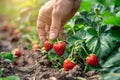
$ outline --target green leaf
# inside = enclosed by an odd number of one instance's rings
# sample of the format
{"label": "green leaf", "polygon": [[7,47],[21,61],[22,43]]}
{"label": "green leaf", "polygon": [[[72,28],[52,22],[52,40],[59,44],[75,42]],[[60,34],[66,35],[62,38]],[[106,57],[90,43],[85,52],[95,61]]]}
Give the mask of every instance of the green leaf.
{"label": "green leaf", "polygon": [[103,23],[108,24],[117,25],[115,26],[120,26],[120,17],[118,17],[115,15],[111,13],[107,12],[103,14],[103,16],[107,16],[108,17],[104,17]]}
{"label": "green leaf", "polygon": [[[101,66],[103,67],[107,67],[120,66],[119,61],[120,63],[120,57],[119,59],[120,53],[120,47],[118,43],[118,47],[117,45],[115,49],[106,59],[106,62]],[[117,47],[117,51],[116,49]]]}
{"label": "green leaf", "polygon": [[102,34],[101,36],[97,36],[95,35],[97,34],[93,35],[88,34],[86,37],[86,45],[90,51],[96,54],[97,54],[98,57],[101,58],[108,56],[115,46],[115,44],[109,35],[107,35],[103,34],[105,35]]}
{"label": "green leaf", "polygon": [[[90,11],[91,9],[92,4],[88,1],[82,1],[80,10],[83,11],[81,10],[85,10]],[[86,6],[87,6],[87,7],[86,8]]]}
{"label": "green leaf", "polygon": [[3,39],[2,36],[0,36],[0,43]]}
{"label": "green leaf", "polygon": [[86,32],[82,29],[80,29],[80,30],[76,32],[75,37],[79,39],[84,39],[85,35],[86,37]]}
{"label": "green leaf", "polygon": [[76,21],[75,19],[75,24],[79,24],[80,26],[80,24],[89,25],[90,21],[88,18],[88,16],[92,15],[91,16],[94,14],[88,14],[88,12],[87,11],[83,11],[79,13],[79,16],[78,14]]}
{"label": "green leaf", "polygon": [[63,57],[59,56],[52,50],[48,53],[48,58],[51,63],[52,63],[52,67],[56,68],[54,67],[58,68],[61,68],[64,60]]}
{"label": "green leaf", "polygon": [[13,58],[13,54],[12,54],[8,52],[9,53],[4,53],[4,59],[8,59],[12,60]]}
{"label": "green leaf", "polygon": [[0,68],[0,77],[3,75],[4,69],[2,68]]}
{"label": "green leaf", "polygon": [[86,33],[83,29],[79,29],[81,30],[77,31],[75,35],[71,36],[67,39],[67,44],[68,42],[67,46],[70,47],[73,45],[76,40],[81,39],[81,40],[85,38],[86,34]]}
{"label": "green leaf", "polygon": [[120,12],[119,10],[116,14],[116,17],[120,17]]}
{"label": "green leaf", "polygon": [[97,35],[97,30],[96,32],[95,28],[91,28],[93,27],[89,28],[88,27],[87,32],[91,35]]}
{"label": "green leaf", "polygon": [[68,45],[67,45],[69,48],[73,45],[76,40],[78,40],[78,38],[74,36],[71,36],[71,37],[67,39],[67,41]]}
{"label": "green leaf", "polygon": [[19,80],[21,79],[17,76],[7,76],[9,77],[1,78],[0,79],[1,80]]}
{"label": "green leaf", "polygon": [[28,44],[27,47],[28,50],[32,50],[32,44]]}
{"label": "green leaf", "polygon": [[8,52],[1,52],[0,55],[1,58],[8,63],[10,63],[14,61],[15,59],[15,58],[12,53]]}
{"label": "green leaf", "polygon": [[120,27],[114,26],[116,27],[114,27],[110,30],[110,34],[109,35],[114,39],[112,40],[119,41],[120,41]]}
{"label": "green leaf", "polygon": [[120,53],[116,53],[116,54],[113,55],[113,54],[109,56],[109,57],[106,62],[101,66],[103,67],[107,67],[116,66],[120,66],[119,61],[120,63]]}
{"label": "green leaf", "polygon": [[110,68],[103,68],[101,72],[102,72],[100,75],[100,76],[99,80],[120,80],[120,67],[112,67]]}

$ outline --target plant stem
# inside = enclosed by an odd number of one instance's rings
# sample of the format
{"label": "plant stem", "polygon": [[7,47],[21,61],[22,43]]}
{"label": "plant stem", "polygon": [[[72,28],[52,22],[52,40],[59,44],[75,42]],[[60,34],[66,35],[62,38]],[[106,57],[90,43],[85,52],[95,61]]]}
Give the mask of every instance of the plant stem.
{"label": "plant stem", "polygon": [[88,65],[86,63],[85,66],[84,72],[86,72],[87,68]]}
{"label": "plant stem", "polygon": [[85,59],[82,57],[80,53],[78,54],[85,64]]}
{"label": "plant stem", "polygon": [[73,35],[75,35],[75,31],[73,27],[72,29]]}
{"label": "plant stem", "polygon": [[58,43],[59,41],[58,37],[57,39],[56,39]]}
{"label": "plant stem", "polygon": [[74,48],[73,46],[71,53],[71,54],[67,57],[72,58]]}
{"label": "plant stem", "polygon": [[99,23],[97,23],[98,29],[98,36],[100,36],[101,30],[101,23],[100,25],[101,19],[102,21],[101,15],[97,15],[96,17],[100,20],[96,21]]}
{"label": "plant stem", "polygon": [[87,55],[89,55],[83,45],[80,47],[82,47],[86,54]]}

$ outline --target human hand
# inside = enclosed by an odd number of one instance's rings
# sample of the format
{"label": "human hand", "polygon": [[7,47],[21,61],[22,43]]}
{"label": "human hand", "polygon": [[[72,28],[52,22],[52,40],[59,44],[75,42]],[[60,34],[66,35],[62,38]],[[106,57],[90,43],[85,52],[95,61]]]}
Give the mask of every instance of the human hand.
{"label": "human hand", "polygon": [[51,0],[47,2],[40,10],[38,16],[37,25],[37,29],[39,37],[43,44],[45,42],[47,38],[46,37],[48,34],[49,39],[53,40],[57,38],[59,34],[63,34],[64,32],[64,26],[66,22],[72,18],[79,8],[81,1],[82,0]]}

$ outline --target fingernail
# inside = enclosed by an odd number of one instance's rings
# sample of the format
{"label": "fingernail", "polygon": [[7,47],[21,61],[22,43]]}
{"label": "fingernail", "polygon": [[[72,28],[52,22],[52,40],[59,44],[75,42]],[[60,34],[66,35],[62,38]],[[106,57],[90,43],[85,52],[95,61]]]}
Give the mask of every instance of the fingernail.
{"label": "fingernail", "polygon": [[50,39],[53,40],[55,39],[56,35],[55,33],[50,33]]}

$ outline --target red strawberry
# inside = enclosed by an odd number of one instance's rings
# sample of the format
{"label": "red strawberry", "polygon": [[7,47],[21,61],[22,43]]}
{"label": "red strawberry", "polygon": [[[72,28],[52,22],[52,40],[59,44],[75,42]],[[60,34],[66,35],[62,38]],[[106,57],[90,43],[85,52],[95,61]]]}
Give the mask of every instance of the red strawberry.
{"label": "red strawberry", "polygon": [[15,36],[19,34],[19,32],[16,28],[13,32],[13,33]]}
{"label": "red strawberry", "polygon": [[13,66],[17,66],[19,63],[16,61],[12,63]]}
{"label": "red strawberry", "polygon": [[4,25],[2,29],[2,31],[8,31],[10,27],[11,26],[5,25]]}
{"label": "red strawberry", "polygon": [[28,28],[27,26],[27,31],[30,32],[32,31],[32,27],[30,25]]}
{"label": "red strawberry", "polygon": [[98,66],[99,63],[98,60],[97,56],[94,54],[90,54],[86,59],[86,63],[92,66]]}
{"label": "red strawberry", "polygon": [[59,56],[63,55],[64,51],[66,47],[66,43],[64,42],[60,42],[58,43],[53,45],[53,48],[57,55],[58,54]]}
{"label": "red strawberry", "polygon": [[21,50],[20,49],[16,49],[15,54],[16,57],[21,57]]}
{"label": "red strawberry", "polygon": [[33,46],[33,50],[34,52],[40,49],[40,45],[34,44]]}
{"label": "red strawberry", "polygon": [[33,47],[35,45],[36,44],[32,41],[31,43]]}
{"label": "red strawberry", "polygon": [[73,69],[75,65],[75,63],[71,62],[71,60],[70,59],[66,59],[64,62],[63,66],[65,71],[68,71]]}
{"label": "red strawberry", "polygon": [[44,47],[47,52],[53,47],[53,43],[52,45],[49,41],[45,41],[44,43]]}

